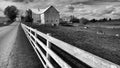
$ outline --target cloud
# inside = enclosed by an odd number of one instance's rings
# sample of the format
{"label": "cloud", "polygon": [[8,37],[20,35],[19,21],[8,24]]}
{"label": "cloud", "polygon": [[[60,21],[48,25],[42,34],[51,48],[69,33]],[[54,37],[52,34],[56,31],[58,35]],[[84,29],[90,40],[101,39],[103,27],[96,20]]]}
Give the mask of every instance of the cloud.
{"label": "cloud", "polygon": [[36,0],[5,0],[3,1],[7,1],[18,2],[32,2]]}
{"label": "cloud", "polygon": [[115,8],[113,7],[109,7],[111,8],[105,8],[97,9],[93,11],[92,15],[98,17],[108,14],[111,14],[114,10],[115,12]]}
{"label": "cloud", "polygon": [[120,0],[87,0],[81,1],[77,0],[77,1],[70,3],[73,5],[77,5],[83,3],[81,4],[92,5],[96,5],[103,4],[109,2],[120,2]]}
{"label": "cloud", "polygon": [[24,2],[26,0],[11,0],[14,2]]}
{"label": "cloud", "polygon": [[[95,5],[96,4],[92,5],[81,4],[83,3],[75,5],[71,5],[74,6],[75,9],[74,10],[73,14],[78,17],[81,18],[81,17],[85,17],[89,19],[95,18],[98,19],[106,17],[111,18],[120,18],[120,2],[108,2],[107,4],[101,5],[103,4]],[[78,7],[81,6],[83,7]]]}
{"label": "cloud", "polygon": [[74,12],[74,8],[75,9],[72,5],[67,5],[66,8],[66,12]]}
{"label": "cloud", "polygon": [[31,7],[27,5],[27,4],[19,2],[7,1],[0,1],[0,9],[4,10],[7,6],[9,6],[13,5],[17,7],[19,9],[23,9],[24,10],[28,8],[29,8]]}
{"label": "cloud", "polygon": [[24,10],[28,8],[45,8],[49,6],[50,5],[52,5],[56,7],[60,12],[60,14],[70,15],[74,15],[78,17],[82,17],[93,18],[100,18],[108,16],[108,17],[111,16],[109,17],[119,16],[120,8],[119,10],[115,8],[119,8],[120,6],[120,0],[0,0],[0,7],[2,10],[9,5],[14,5],[18,7],[19,9],[23,9]]}
{"label": "cloud", "polygon": [[116,7],[115,12],[114,10],[111,14],[116,16],[120,16],[120,6],[118,7],[117,5],[117,9]]}

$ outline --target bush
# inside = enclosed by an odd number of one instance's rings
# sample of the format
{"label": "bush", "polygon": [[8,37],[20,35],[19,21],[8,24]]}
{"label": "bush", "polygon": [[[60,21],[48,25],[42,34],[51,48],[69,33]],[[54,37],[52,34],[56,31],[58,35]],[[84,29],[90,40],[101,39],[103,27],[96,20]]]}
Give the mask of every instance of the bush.
{"label": "bush", "polygon": [[67,21],[62,21],[58,24],[62,25],[67,24]]}
{"label": "bush", "polygon": [[60,25],[65,26],[73,26],[66,21],[63,21],[59,23]]}
{"label": "bush", "polygon": [[80,24],[81,23],[85,25],[89,22],[89,20],[85,18],[81,18],[80,20]]}
{"label": "bush", "polygon": [[79,23],[79,19],[75,17],[72,17],[70,20],[70,22],[75,23]]}

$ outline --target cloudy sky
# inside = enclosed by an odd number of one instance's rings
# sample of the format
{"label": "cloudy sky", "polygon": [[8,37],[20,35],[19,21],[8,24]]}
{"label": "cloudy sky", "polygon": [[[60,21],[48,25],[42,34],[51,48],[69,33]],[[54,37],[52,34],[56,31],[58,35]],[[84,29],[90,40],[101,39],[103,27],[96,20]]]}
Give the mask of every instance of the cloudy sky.
{"label": "cloudy sky", "polygon": [[95,18],[98,19],[106,17],[109,18],[120,18],[120,0],[0,0],[0,16],[3,15],[2,13],[5,7],[7,7],[9,5],[14,5],[18,7],[20,9],[24,10],[28,8],[44,8],[50,6],[48,5],[52,5],[56,7],[60,12],[60,13],[62,16],[67,15],[73,15],[79,18],[84,17],[88,18],[89,19]]}

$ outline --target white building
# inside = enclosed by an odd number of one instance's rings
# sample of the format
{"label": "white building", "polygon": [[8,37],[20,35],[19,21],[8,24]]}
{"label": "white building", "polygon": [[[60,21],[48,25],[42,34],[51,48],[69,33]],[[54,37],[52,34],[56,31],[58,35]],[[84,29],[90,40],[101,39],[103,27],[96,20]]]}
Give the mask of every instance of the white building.
{"label": "white building", "polygon": [[34,23],[47,24],[57,24],[58,25],[59,24],[60,14],[59,16],[59,11],[55,10],[57,9],[52,6],[49,7],[45,9],[38,9],[40,8],[36,9],[31,9],[32,11],[32,15],[34,22]]}

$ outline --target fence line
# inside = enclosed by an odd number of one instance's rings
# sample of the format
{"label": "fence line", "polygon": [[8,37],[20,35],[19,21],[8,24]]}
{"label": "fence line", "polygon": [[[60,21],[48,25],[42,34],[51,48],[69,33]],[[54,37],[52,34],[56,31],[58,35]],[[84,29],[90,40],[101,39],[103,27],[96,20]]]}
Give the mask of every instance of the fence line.
{"label": "fence line", "polygon": [[[27,34],[27,38],[30,38],[27,40],[29,40],[32,45],[33,48],[41,61],[44,67],[45,68],[47,68],[39,54],[37,50],[36,51],[36,46],[35,48],[36,44],[33,42],[32,44],[32,40],[28,35],[26,31],[24,29],[26,36]],[[51,68],[55,68],[51,65],[50,64]],[[35,45],[35,46],[34,46],[34,45]]]}
{"label": "fence line", "polygon": [[[72,67],[68,64],[61,58],[50,49],[50,43],[52,43],[63,50],[72,55],[81,61],[85,63],[94,68],[120,68],[120,66],[109,61],[99,57],[83,50],[73,46],[74,45],[71,45],[62,41],[52,37],[41,32],[37,30],[27,26],[23,24],[21,24],[24,31],[32,45],[38,56],[42,63],[45,68],[49,67],[50,68],[54,68],[54,67],[50,62],[50,58],[48,57],[52,57],[57,63],[61,68],[70,68]],[[47,40],[47,45],[46,45],[36,37],[39,36]],[[39,47],[38,44],[46,51],[46,52],[45,56],[42,51]]]}

